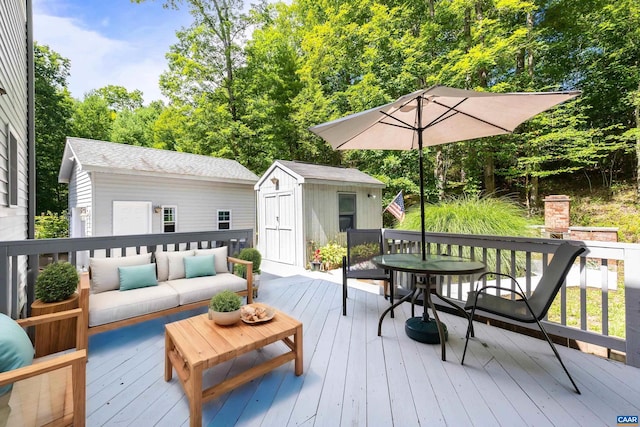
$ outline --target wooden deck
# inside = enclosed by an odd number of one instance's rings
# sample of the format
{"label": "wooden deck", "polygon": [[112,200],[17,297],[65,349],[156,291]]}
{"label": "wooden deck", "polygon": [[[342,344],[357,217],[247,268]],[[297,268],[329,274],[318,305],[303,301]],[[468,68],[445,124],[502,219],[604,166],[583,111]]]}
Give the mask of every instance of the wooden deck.
{"label": "wooden deck", "polygon": [[[487,426],[498,425],[615,426],[617,415],[640,415],[640,369],[563,347],[557,347],[583,395],[577,395],[546,342],[496,328],[476,323],[476,339],[470,343],[465,366],[460,365],[466,322],[455,316],[443,314],[441,319],[448,325],[447,362],[440,361],[440,345],[421,344],[410,339],[404,334],[404,321],[410,314],[410,304],[404,304],[393,319],[384,320],[382,338],[377,336],[377,319],[388,303],[380,295],[356,289],[351,290],[347,317],[341,316],[341,286],[325,274],[315,273],[311,276],[297,275],[267,281],[264,274],[258,301],[269,304],[301,320],[304,325],[304,374],[296,378],[291,362],[203,406],[203,425],[280,426],[336,426],[340,425],[385,426],[467,425]],[[176,378],[167,383],[163,378],[164,323],[189,316],[182,314],[92,336],[89,343],[89,362],[87,366],[87,425],[188,426],[189,408],[180,383]],[[281,342],[217,366],[205,374],[204,385],[208,386],[248,368],[286,348]]]}

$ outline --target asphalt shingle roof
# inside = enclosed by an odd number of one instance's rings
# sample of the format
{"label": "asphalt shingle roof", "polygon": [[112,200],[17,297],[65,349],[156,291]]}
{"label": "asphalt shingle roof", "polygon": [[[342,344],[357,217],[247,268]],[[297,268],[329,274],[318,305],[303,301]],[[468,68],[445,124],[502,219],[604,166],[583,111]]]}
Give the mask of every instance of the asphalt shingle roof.
{"label": "asphalt shingle roof", "polygon": [[245,181],[253,183],[257,182],[258,176],[234,160],[213,157],[123,144],[80,138],[70,137],[66,140],[78,162],[86,169],[97,169],[130,170],[147,172],[209,178],[213,180],[232,180]]}
{"label": "asphalt shingle roof", "polygon": [[377,185],[384,185],[382,182],[359,170],[354,168],[346,168],[313,164],[309,163],[291,161],[277,160],[280,164],[306,179],[312,179],[332,181],[348,182]]}

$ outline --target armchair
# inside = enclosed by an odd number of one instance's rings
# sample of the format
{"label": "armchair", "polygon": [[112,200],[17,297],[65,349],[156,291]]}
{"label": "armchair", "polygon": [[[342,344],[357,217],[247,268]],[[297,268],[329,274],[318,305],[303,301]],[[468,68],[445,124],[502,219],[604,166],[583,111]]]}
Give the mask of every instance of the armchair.
{"label": "armchair", "polygon": [[86,390],[86,371],[87,351],[85,347],[86,339],[83,335],[87,333],[83,321],[82,309],[75,309],[57,313],[16,320],[21,327],[27,327],[77,317],[76,351],[63,352],[37,359],[30,365],[0,373],[0,387],[14,384],[8,403],[8,408],[0,408],[0,425],[15,426],[69,426],[85,426]]}

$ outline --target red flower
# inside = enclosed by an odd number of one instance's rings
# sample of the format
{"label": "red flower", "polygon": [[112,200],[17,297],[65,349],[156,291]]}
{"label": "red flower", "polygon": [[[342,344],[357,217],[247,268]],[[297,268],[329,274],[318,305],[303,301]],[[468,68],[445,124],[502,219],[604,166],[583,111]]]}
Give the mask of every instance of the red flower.
{"label": "red flower", "polygon": [[314,262],[320,262],[322,261],[322,257],[320,253],[320,249],[316,249],[316,251],[314,253]]}

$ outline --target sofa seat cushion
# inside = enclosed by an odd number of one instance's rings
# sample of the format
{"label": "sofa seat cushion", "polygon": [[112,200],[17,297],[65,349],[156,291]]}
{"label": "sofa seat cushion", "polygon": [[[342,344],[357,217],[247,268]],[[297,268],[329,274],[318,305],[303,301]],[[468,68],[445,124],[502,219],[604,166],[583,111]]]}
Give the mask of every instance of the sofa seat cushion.
{"label": "sofa seat cushion", "polygon": [[235,292],[247,290],[247,280],[230,273],[221,273],[214,276],[194,277],[196,278],[171,280],[166,283],[174,289],[179,295],[179,304],[182,305],[209,299],[216,294],[227,289]]}
{"label": "sofa seat cushion", "polygon": [[157,286],[142,288],[132,289],[122,293],[118,290],[89,295],[89,326],[96,326],[143,315],[179,306],[179,295],[174,289],[165,282],[160,282]]}

